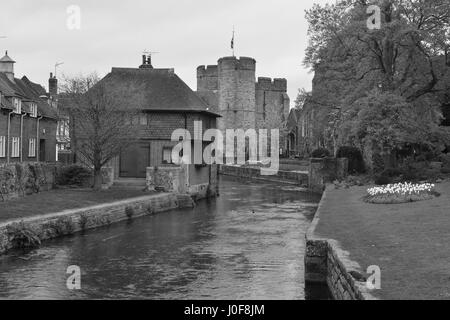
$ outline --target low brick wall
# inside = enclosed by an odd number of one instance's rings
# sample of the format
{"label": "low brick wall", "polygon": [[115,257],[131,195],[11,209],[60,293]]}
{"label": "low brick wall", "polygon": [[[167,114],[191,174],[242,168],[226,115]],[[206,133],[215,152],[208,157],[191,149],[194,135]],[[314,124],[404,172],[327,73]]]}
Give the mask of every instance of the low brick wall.
{"label": "low brick wall", "polygon": [[220,174],[225,175],[233,176],[243,178],[264,180],[271,181],[276,181],[283,180],[287,182],[294,182],[306,186],[308,185],[308,172],[288,171],[278,171],[276,175],[267,176],[261,175],[261,170],[258,168],[246,167],[234,166],[220,165]]}
{"label": "low brick wall", "polygon": [[305,274],[305,283],[326,284],[332,297],[337,300],[373,300],[375,299],[370,293],[366,286],[364,274],[357,263],[349,259],[349,253],[341,249],[338,242],[332,239],[323,239],[315,235],[315,230],[320,220],[320,213],[322,205],[327,200],[327,188],[324,193],[312,223],[306,235]]}
{"label": "low brick wall", "polygon": [[192,207],[192,202],[190,198],[186,200],[182,195],[178,195],[171,193],[152,195],[120,201],[114,203],[104,204],[87,208],[71,210],[19,220],[10,221],[0,224],[0,254],[4,253],[9,250],[17,246],[13,239],[12,229],[23,226],[41,241],[42,241],[86,230],[105,226],[122,221],[158,213],[178,208]]}

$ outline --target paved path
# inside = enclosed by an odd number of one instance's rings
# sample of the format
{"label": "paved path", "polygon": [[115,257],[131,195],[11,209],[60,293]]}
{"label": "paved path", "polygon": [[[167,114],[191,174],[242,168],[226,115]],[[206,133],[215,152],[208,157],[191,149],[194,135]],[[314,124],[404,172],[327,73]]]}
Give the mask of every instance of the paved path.
{"label": "paved path", "polygon": [[450,182],[446,182],[437,185],[437,191],[441,193],[440,197],[427,201],[392,205],[372,204],[364,203],[361,199],[366,193],[366,187],[355,187],[348,189],[330,190],[326,201],[322,206],[321,216],[315,234],[320,237],[335,239],[340,243],[342,249],[350,252],[350,258],[360,264],[364,270],[371,265],[377,265],[381,268],[382,276],[381,290],[373,292],[374,297],[385,299],[450,299]]}

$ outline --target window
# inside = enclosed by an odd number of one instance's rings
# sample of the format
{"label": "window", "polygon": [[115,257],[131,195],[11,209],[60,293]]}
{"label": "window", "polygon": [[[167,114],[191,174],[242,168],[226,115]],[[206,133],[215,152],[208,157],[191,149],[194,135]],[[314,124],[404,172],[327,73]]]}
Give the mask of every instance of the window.
{"label": "window", "polygon": [[36,157],[36,138],[30,138],[29,141],[29,152],[28,156],[31,157]]}
{"label": "window", "polygon": [[35,117],[36,119],[37,115],[37,105],[34,103],[30,103],[30,115],[31,117]]}
{"label": "window", "polygon": [[20,155],[20,138],[18,137],[14,137],[12,138],[11,151],[11,157],[16,158],[18,158]]}
{"label": "window", "polygon": [[21,100],[17,98],[13,98],[13,103],[14,111],[16,114],[20,114],[21,112]]}
{"label": "window", "polygon": [[148,114],[141,114],[140,117],[140,125],[146,125],[148,124],[147,115]]}
{"label": "window", "polygon": [[170,147],[164,147],[163,150],[163,159],[162,163],[165,164],[172,164],[172,148]]}
{"label": "window", "polygon": [[5,157],[6,155],[6,137],[4,136],[0,136],[0,157]]}

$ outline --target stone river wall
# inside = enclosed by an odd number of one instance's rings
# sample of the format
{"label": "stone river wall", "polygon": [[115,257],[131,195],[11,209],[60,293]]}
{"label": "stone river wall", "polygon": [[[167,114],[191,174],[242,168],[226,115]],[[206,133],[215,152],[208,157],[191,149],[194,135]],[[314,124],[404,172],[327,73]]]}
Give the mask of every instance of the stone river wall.
{"label": "stone river wall", "polygon": [[105,226],[122,221],[158,213],[178,208],[193,207],[192,199],[187,195],[179,195],[172,193],[164,193],[125,200],[113,203],[99,205],[87,208],[68,210],[57,213],[28,218],[22,220],[10,221],[0,224],[0,254],[4,253],[11,249],[24,246],[30,239],[39,243],[46,240],[87,230]]}
{"label": "stone river wall", "polygon": [[326,284],[334,300],[373,300],[375,299],[369,292],[366,286],[366,279],[357,263],[349,259],[349,253],[341,249],[338,242],[332,239],[324,239],[315,235],[315,229],[320,220],[320,213],[322,205],[327,199],[327,186],[312,223],[306,235],[305,274],[305,279],[306,283],[321,284]]}

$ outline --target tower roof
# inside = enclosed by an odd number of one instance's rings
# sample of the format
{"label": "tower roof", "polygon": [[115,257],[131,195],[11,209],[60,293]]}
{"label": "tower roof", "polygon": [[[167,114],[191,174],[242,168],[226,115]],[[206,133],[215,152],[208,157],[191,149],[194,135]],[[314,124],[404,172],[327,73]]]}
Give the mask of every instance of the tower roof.
{"label": "tower roof", "polygon": [[15,61],[11,59],[8,55],[8,53],[6,50],[5,55],[5,56],[0,59],[0,63],[15,63]]}

